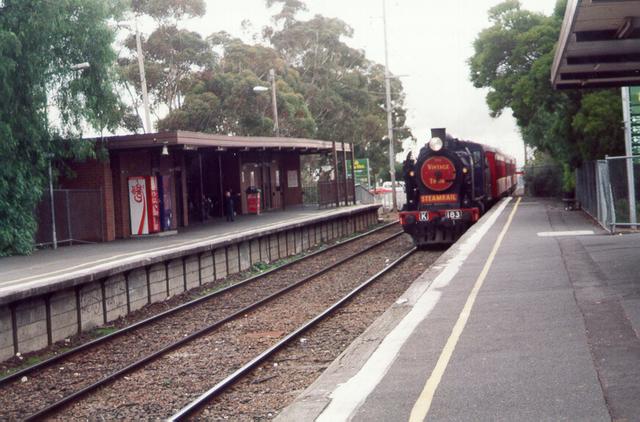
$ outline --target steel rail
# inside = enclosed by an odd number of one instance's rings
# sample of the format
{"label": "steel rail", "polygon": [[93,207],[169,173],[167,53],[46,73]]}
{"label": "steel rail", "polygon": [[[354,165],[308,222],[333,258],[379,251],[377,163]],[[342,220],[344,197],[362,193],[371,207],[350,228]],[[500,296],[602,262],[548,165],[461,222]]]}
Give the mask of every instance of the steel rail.
{"label": "steel rail", "polygon": [[0,379],[0,387],[5,385],[37,370],[43,369],[59,362],[64,359],[95,346],[99,345],[156,321],[193,306],[234,289],[244,286],[279,271],[294,265],[308,259],[376,233],[398,223],[395,221],[382,226],[316,251],[280,265],[262,273],[255,275],[237,283],[187,302],[176,307],[172,308],[101,337],[95,339],[59,354],[33,365],[12,373]]}
{"label": "steel rail", "polygon": [[297,337],[327,317],[383,275],[395,267],[401,262],[416,251],[416,247],[413,248],[392,262],[386,267],[362,283],[345,296],[318,315],[301,326],[289,334],[277,343],[257,356],[206,392],[190,403],[168,419],[171,422],[184,420],[215,397],[221,394],[229,387],[235,383],[243,376],[284,347]]}
{"label": "steel rail", "polygon": [[265,304],[325,273],[336,268],[345,263],[404,234],[404,232],[399,232],[383,239],[330,265],[287,286],[270,295],[259,300],[201,329],[138,360],[71,394],[25,418],[24,421],[36,421],[52,414],[59,409],[76,401],[91,392],[138,368],[156,360],[165,354],[209,333],[228,323]]}

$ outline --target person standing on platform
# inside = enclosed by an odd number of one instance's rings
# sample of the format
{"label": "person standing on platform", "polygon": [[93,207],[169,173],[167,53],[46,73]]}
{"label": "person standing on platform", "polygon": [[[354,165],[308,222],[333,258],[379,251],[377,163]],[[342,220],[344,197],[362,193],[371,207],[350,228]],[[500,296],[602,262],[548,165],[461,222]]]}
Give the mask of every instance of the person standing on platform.
{"label": "person standing on platform", "polygon": [[227,221],[230,222],[234,221],[234,216],[235,210],[233,197],[230,189],[227,189],[224,194],[224,209]]}

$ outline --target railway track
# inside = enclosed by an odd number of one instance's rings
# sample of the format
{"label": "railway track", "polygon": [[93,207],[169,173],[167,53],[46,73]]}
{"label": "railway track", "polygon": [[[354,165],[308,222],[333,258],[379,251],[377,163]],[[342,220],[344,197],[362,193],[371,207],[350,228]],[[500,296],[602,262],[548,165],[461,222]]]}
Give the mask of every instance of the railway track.
{"label": "railway track", "polygon": [[293,342],[301,335],[331,315],[385,274],[389,272],[416,251],[415,246],[390,263],[384,268],[375,274],[359,284],[352,290],[335,302],[323,310],[314,317],[287,334],[286,336],[273,345],[256,356],[205,392],[182,408],[182,409],[170,417],[168,421],[182,421],[187,420],[197,412],[201,408],[226,391],[248,373],[267,361],[276,353]]}
{"label": "railway track", "polygon": [[[39,418],[113,381],[163,355],[215,329],[231,314],[238,316],[255,306],[244,303],[229,305],[224,303],[232,296],[237,297],[250,286],[254,291],[243,295],[250,299],[255,296],[256,291],[264,295],[275,290],[285,292],[293,287],[282,287],[287,284],[286,280],[299,274],[308,273],[302,279],[309,280],[376,247],[379,243],[375,238],[383,237],[387,240],[389,231],[398,231],[392,224],[307,256],[223,290],[206,296],[89,343],[49,360],[0,380],[0,394],[4,417],[19,419],[31,414],[35,418]],[[343,257],[345,246],[354,247],[361,242],[366,245],[347,257]],[[169,330],[174,334],[171,342],[156,341],[157,338],[164,339],[162,332]],[[119,368],[114,372],[112,362],[118,362]],[[118,347],[105,347],[115,343]],[[389,237],[400,236],[399,232]],[[235,306],[235,314],[231,310]],[[184,326],[186,321],[191,323]]]}
{"label": "railway track", "polygon": [[105,416],[110,419],[165,419],[190,400],[197,397],[205,387],[222,380],[259,354],[307,320],[312,319],[321,311],[411,248],[411,244],[407,237],[394,236],[371,246],[367,252],[355,258],[348,257],[333,269],[298,282],[297,286],[261,302],[264,306],[240,311],[219,325],[215,330],[165,354],[155,357],[136,370],[85,397],[72,397],[65,403],[56,404],[33,415],[28,419],[37,420],[53,415],[52,420],[75,420],[97,415]]}

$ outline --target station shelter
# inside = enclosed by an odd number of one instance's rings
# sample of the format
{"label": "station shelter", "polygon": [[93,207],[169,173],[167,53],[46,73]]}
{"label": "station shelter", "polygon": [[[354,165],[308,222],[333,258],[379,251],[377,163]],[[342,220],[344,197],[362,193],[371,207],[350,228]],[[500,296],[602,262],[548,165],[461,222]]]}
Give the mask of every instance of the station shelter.
{"label": "station shelter", "polygon": [[[299,138],[227,136],[183,131],[107,137],[88,140],[96,143],[96,147],[107,151],[107,157],[78,163],[69,163],[74,177],[59,179],[58,188],[65,190],[99,192],[98,198],[76,207],[94,207],[92,217],[95,221],[82,223],[100,228],[100,239],[85,239],[92,241],[107,241],[141,235],[174,231],[181,227],[224,217],[224,193],[228,191],[234,200],[235,214],[240,215],[256,211],[256,204],[262,213],[303,205],[303,186],[301,178],[301,157],[306,154],[321,154],[332,164],[337,176],[328,184],[330,193],[325,195],[324,202],[338,205],[354,202],[353,169],[346,168],[348,160],[353,160],[352,146],[348,143]],[[73,221],[62,222],[64,211],[57,210],[56,222],[59,226],[72,225]],[[39,232],[46,237],[47,228],[45,223]]]}

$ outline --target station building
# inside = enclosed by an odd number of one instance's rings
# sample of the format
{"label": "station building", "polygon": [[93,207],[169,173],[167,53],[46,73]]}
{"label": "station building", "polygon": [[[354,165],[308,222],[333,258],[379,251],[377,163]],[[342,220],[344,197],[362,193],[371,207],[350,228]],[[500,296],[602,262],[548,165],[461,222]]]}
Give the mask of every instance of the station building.
{"label": "station building", "polygon": [[[296,138],[227,136],[183,131],[168,132],[109,137],[87,140],[95,143],[98,150],[106,151],[106,157],[77,163],[69,163],[72,176],[60,179],[54,198],[58,241],[108,241],[146,234],[169,232],[224,216],[224,194],[229,191],[234,200],[235,212],[238,216],[255,210],[255,204],[250,204],[250,193],[259,191],[259,204],[261,213],[304,205],[303,195],[313,194],[315,205],[334,205],[354,203],[353,169],[346,164],[354,161],[352,146],[348,143]],[[331,180],[315,182],[313,186],[303,186],[301,171],[301,157],[310,154],[319,154],[332,167]],[[51,236],[51,222],[49,201],[44,200],[40,212],[40,226],[36,243],[46,244]],[[142,209],[133,206],[143,195],[145,200]]]}

